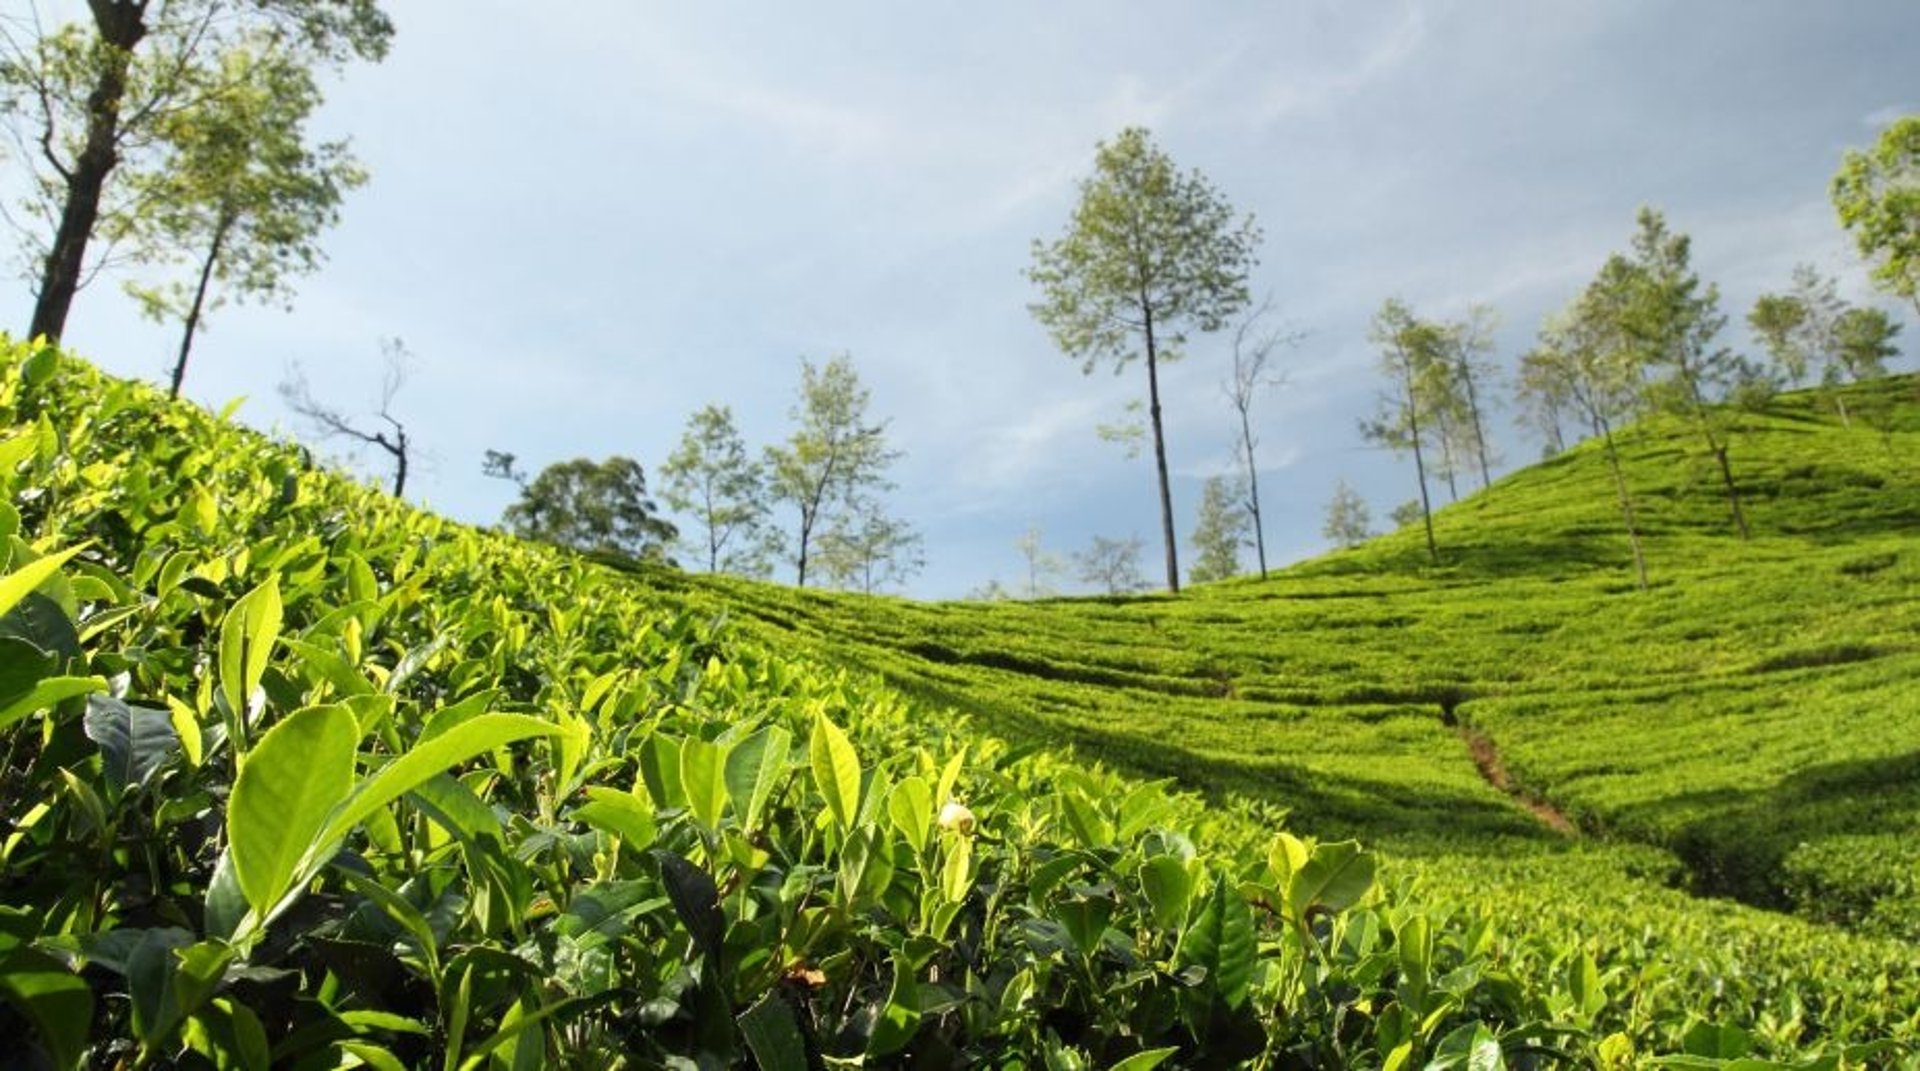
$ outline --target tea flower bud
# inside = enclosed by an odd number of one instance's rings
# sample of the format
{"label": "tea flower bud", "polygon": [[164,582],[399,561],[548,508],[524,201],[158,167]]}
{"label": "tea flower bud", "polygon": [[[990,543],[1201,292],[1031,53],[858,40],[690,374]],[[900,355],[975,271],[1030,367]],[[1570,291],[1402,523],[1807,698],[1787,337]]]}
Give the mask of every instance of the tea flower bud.
{"label": "tea flower bud", "polygon": [[971,810],[956,800],[950,800],[944,804],[939,813],[937,822],[941,829],[958,832],[964,835],[970,835],[975,831],[977,819]]}

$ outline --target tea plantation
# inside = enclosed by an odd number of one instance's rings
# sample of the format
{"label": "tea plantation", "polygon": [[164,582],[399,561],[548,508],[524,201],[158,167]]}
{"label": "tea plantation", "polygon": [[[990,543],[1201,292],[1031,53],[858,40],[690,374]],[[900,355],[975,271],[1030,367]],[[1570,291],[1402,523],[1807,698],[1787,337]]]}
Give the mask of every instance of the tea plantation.
{"label": "tea plantation", "polygon": [[1165,598],[923,606],[609,566],[435,518],[313,465],[305,454],[43,347],[0,342],[0,1035],[23,1066],[251,1068],[822,1067],[1920,1067],[1920,891],[1915,888],[1920,758],[1918,561],[1920,414],[1909,380],[1863,386],[1856,413],[1882,405],[1881,430],[1839,428],[1805,395],[1748,418],[1732,454],[1757,532],[1747,544],[1728,534],[1705,467],[1678,430],[1651,424],[1629,438],[1654,587],[1635,592],[1598,458],[1577,449],[1441,513],[1442,566],[1402,535],[1282,573]]}

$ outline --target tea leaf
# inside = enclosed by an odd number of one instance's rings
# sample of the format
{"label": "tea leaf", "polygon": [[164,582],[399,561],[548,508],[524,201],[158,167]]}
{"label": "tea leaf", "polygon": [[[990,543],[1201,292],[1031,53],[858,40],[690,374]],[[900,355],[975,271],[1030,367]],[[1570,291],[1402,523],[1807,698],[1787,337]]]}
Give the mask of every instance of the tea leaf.
{"label": "tea leaf", "polygon": [[262,917],[286,894],[300,861],[317,842],[330,814],[351,790],[357,729],[352,715],[340,706],[323,706],[299,710],[272,727],[242,761],[228,807],[227,826],[235,872],[248,904]]}

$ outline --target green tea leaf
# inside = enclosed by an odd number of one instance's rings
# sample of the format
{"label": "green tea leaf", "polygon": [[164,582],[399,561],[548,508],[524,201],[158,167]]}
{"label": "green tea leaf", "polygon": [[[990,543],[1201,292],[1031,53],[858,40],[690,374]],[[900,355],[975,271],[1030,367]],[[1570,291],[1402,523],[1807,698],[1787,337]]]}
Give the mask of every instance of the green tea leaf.
{"label": "green tea leaf", "polygon": [[725,776],[727,789],[732,798],[734,810],[744,829],[758,829],[763,811],[785,770],[793,735],[781,725],[768,725],[734,745],[726,757]]}
{"label": "green tea leaf", "polygon": [[627,846],[636,851],[644,850],[656,840],[657,829],[651,812],[645,803],[631,794],[600,786],[590,786],[586,791],[591,801],[572,811],[575,817],[604,832],[620,838]]}
{"label": "green tea leaf", "polygon": [[1167,930],[1177,930],[1185,924],[1195,884],[1192,872],[1184,861],[1173,855],[1157,855],[1144,860],[1140,865],[1139,878],[1152,912],[1152,921],[1156,927]]}
{"label": "green tea leaf", "polygon": [[924,852],[933,822],[933,788],[922,778],[914,774],[905,778],[893,788],[888,800],[888,813],[893,825],[917,854]]}
{"label": "green tea leaf", "polygon": [[223,620],[220,632],[220,686],[232,711],[238,716],[244,716],[265,670],[281,628],[283,611],[277,575],[269,575],[268,579],[235,602]]}
{"label": "green tea leaf", "polygon": [[680,751],[681,782],[691,811],[696,821],[708,829],[717,829],[728,798],[724,769],[727,752],[723,746],[701,739],[689,738],[683,742]]}
{"label": "green tea leaf", "polygon": [[1483,1023],[1471,1022],[1458,1027],[1443,1038],[1436,1050],[1434,1058],[1426,1066],[1427,1071],[1504,1071],[1506,1066],[1498,1041]]}
{"label": "green tea leaf", "polygon": [[48,709],[68,699],[108,690],[108,681],[99,677],[50,677],[39,680],[28,690],[5,700],[0,707],[0,730],[39,711]]}
{"label": "green tea leaf", "polygon": [[1180,963],[1204,967],[1208,983],[1228,1008],[1237,1008],[1246,999],[1257,955],[1256,930],[1250,906],[1224,877],[1216,876],[1213,886],[1198,915],[1182,937],[1178,952]]}
{"label": "green tea leaf", "polygon": [[272,727],[243,759],[228,807],[227,827],[237,879],[249,905],[263,917],[287,892],[302,858],[323,839],[320,835],[331,811],[347,797],[352,785],[356,728],[352,714],[337,705],[299,710]]}
{"label": "green tea leaf", "polygon": [[94,1009],[92,991],[88,984],[53,957],[29,947],[17,947],[0,959],[0,993],[34,1029],[55,1066],[62,1069],[79,1068],[85,1052]]}
{"label": "green tea leaf", "polygon": [[343,837],[370,812],[389,803],[450,768],[501,746],[525,739],[556,734],[560,728],[541,718],[516,714],[494,713],[475,716],[424,742],[417,743],[404,754],[390,762],[354,789],[351,797],[328,824],[319,844],[327,845]]}
{"label": "green tea leaf", "polygon": [[1175,1046],[1155,1049],[1145,1050],[1128,1057],[1112,1065],[1111,1071],[1150,1071],[1179,1051]]}
{"label": "green tea leaf", "polygon": [[1306,863],[1293,873],[1286,889],[1286,901],[1296,918],[1304,918],[1311,908],[1317,907],[1336,912],[1343,911],[1357,903],[1372,886],[1375,870],[1374,856],[1362,849],[1357,841],[1316,844]]}
{"label": "green tea leaf", "polygon": [[685,806],[686,800],[681,780],[680,763],[680,741],[656,732],[646,740],[640,749],[639,760],[642,781],[655,808],[661,810]]}
{"label": "green tea leaf", "polygon": [[893,976],[888,995],[868,1042],[866,1051],[869,1056],[886,1056],[902,1050],[913,1039],[920,1022],[919,992],[912,965],[897,951],[893,956]]}
{"label": "green tea leaf", "polygon": [[41,557],[0,578],[0,616],[8,613],[28,595],[57,574],[61,566],[83,549],[84,545]]}
{"label": "green tea leaf", "polygon": [[822,713],[816,719],[809,747],[813,775],[816,786],[826,802],[828,809],[842,829],[850,829],[859,812],[861,771],[857,754],[845,733]]}
{"label": "green tea leaf", "polygon": [[657,850],[652,853],[659,865],[663,882],[673,907],[693,939],[696,947],[713,959],[718,959],[725,934],[725,918],[720,909],[718,888],[709,874],[688,860],[670,851]]}
{"label": "green tea leaf", "polygon": [[736,1017],[736,1022],[760,1071],[808,1071],[809,1066],[805,1041],[791,1007],[776,992],[769,992],[750,1008]]}
{"label": "green tea leaf", "polygon": [[84,734],[98,746],[104,761],[103,774],[118,789],[143,785],[166,760],[181,750],[181,742],[168,712],[131,706],[111,696],[93,695],[89,699],[83,721]]}
{"label": "green tea leaf", "polygon": [[947,901],[957,904],[965,900],[972,889],[972,840],[964,836],[951,836],[946,839],[948,854],[942,869],[940,886],[942,894]]}

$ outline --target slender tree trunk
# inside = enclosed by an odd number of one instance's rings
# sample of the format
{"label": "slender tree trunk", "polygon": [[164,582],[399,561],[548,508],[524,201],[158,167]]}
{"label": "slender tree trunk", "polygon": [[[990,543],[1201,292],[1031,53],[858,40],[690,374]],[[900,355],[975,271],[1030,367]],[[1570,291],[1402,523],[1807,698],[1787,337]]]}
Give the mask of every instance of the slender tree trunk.
{"label": "slender tree trunk", "polygon": [[1475,448],[1483,483],[1483,491],[1491,486],[1487,444],[1484,435],[1482,415],[1477,403],[1477,394],[1470,368],[1463,360],[1461,371],[1462,382],[1465,388],[1474,435]]}
{"label": "slender tree trunk", "polygon": [[1723,484],[1737,530],[1743,540],[1750,540],[1750,532],[1727,456],[1727,448],[1714,433],[1704,402],[1690,380],[1689,384],[1694,408],[1695,418],[1723,479]]}
{"label": "slender tree trunk", "polygon": [[1176,594],[1180,591],[1175,528],[1162,421],[1162,412],[1157,379],[1157,354],[1151,307],[1143,298],[1142,307],[1144,314],[1146,355],[1150,392],[1150,418],[1152,426],[1161,510],[1168,585],[1170,591]]}
{"label": "slender tree trunk", "polygon": [[1845,402],[1844,395],[1836,388],[1833,392],[1833,399],[1837,412],[1843,422],[1843,428],[1850,429],[1851,425],[1849,412]]}
{"label": "slender tree trunk", "polygon": [[1425,534],[1431,561],[1437,565],[1439,560],[1431,513],[1431,508],[1422,448],[1417,396],[1410,362],[1405,370],[1406,412],[1419,485]]}
{"label": "slender tree trunk", "polygon": [[1716,441],[1709,432],[1708,440],[1721,474],[1733,517],[1742,540],[1750,540],[1750,532],[1734,477],[1731,471],[1727,446]]}
{"label": "slender tree trunk", "polygon": [[215,232],[200,273],[193,300],[184,323],[181,345],[171,378],[170,395],[174,398],[179,398],[194,338],[203,310],[212,275],[233,222],[231,214],[224,214]]}
{"label": "slender tree trunk", "polygon": [[1644,591],[1648,589],[1647,573],[1639,534],[1629,491],[1618,457],[1610,426],[1606,421],[1595,419],[1602,431],[1606,457],[1616,485],[1619,503],[1627,530],[1634,562],[1638,589]]}
{"label": "slender tree trunk", "polygon": [[1249,488],[1248,504],[1254,528],[1258,561],[1261,578],[1267,580],[1268,572],[1264,544],[1263,518],[1261,513],[1254,447],[1248,412],[1245,408],[1240,408],[1242,427],[1242,442],[1245,454]]}
{"label": "slender tree trunk", "polygon": [[409,439],[404,429],[396,426],[397,441],[395,446],[390,448],[395,460],[395,474],[393,492],[395,498],[403,497],[409,469]]}
{"label": "slender tree trunk", "polygon": [[119,162],[118,146],[120,113],[134,48],[145,35],[145,0],[89,0],[100,40],[109,47],[107,58],[87,101],[87,130],[84,145],[66,178],[66,194],[55,236],[44,262],[28,336],[60,339],[84,270],[86,249],[96,223],[107,179]]}
{"label": "slender tree trunk", "polygon": [[809,541],[812,522],[803,509],[798,552],[796,560],[797,568],[797,586],[801,588],[806,587],[808,564]]}

